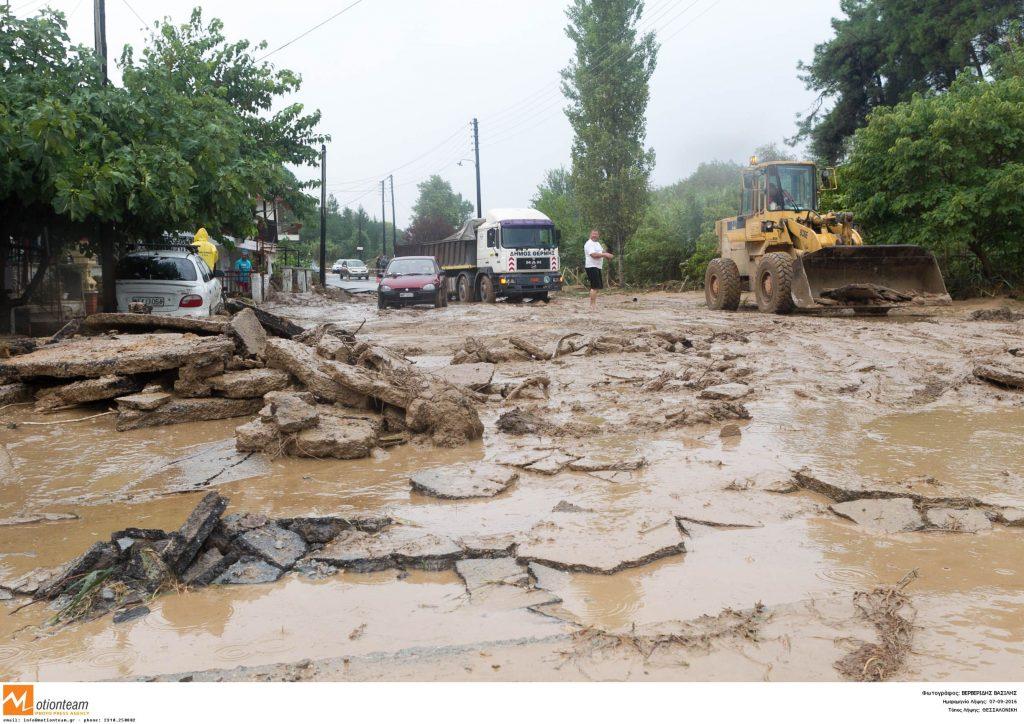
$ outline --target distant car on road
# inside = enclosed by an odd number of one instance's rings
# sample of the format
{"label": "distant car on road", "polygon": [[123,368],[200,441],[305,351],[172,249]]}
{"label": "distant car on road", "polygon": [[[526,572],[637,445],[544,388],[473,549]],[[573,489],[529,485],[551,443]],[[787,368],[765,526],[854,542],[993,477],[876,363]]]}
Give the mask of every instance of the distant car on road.
{"label": "distant car on road", "polygon": [[221,278],[224,272],[210,270],[206,263],[192,248],[180,248],[133,252],[121,257],[116,267],[116,292],[118,311],[127,312],[129,303],[140,302],[150,307],[154,313],[166,315],[206,317],[217,313],[223,306]]}
{"label": "distant car on road", "polygon": [[418,304],[432,304],[435,308],[447,306],[447,296],[443,283],[442,272],[434,257],[424,256],[397,257],[391,260],[380,279],[378,290],[378,308],[384,309],[390,306],[400,306]]}
{"label": "distant car on road", "polygon": [[362,279],[369,279],[369,270],[366,263],[357,259],[339,259],[332,268],[332,272],[339,274],[339,276],[345,279],[351,278]]}

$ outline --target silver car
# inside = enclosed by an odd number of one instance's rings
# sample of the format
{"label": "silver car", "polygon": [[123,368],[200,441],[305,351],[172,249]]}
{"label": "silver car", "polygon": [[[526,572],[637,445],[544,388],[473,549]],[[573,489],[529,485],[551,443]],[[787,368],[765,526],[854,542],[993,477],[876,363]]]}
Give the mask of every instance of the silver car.
{"label": "silver car", "polygon": [[344,279],[369,279],[369,269],[365,262],[357,259],[345,259],[340,261],[340,265],[336,264],[337,268],[336,270],[340,277]]}

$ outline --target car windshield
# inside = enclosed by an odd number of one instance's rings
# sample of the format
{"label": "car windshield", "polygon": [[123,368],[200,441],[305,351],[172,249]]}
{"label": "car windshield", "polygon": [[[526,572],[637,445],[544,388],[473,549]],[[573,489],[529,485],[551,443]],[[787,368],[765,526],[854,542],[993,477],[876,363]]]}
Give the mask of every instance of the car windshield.
{"label": "car windshield", "polygon": [[347,260],[347,265],[350,266],[364,266],[364,262],[360,260],[356,259],[351,259]]}
{"label": "car windshield", "polygon": [[767,201],[769,210],[806,210],[814,208],[815,200],[815,180],[814,167],[807,165],[779,165],[769,167],[767,186]]}
{"label": "car windshield", "polygon": [[389,276],[396,276],[407,275],[411,276],[426,275],[433,275],[435,271],[433,260],[427,259],[395,259],[388,265],[386,274]]}
{"label": "car windshield", "polygon": [[196,267],[190,259],[182,257],[136,256],[126,256],[119,260],[116,270],[116,278],[122,280],[194,281],[198,279]]}
{"label": "car windshield", "polygon": [[551,248],[553,244],[553,226],[531,225],[518,226],[512,225],[502,225],[501,232],[501,247],[514,249],[529,248]]}

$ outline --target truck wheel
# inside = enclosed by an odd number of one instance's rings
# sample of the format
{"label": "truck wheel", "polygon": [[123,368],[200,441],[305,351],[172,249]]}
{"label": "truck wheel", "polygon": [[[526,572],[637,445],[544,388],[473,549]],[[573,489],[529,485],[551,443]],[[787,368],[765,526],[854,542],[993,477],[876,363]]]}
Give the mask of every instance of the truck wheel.
{"label": "truck wheel", "polygon": [[735,311],[739,307],[741,292],[739,271],[735,262],[730,259],[717,258],[712,260],[708,266],[705,277],[705,295],[708,308],[714,310],[720,310]]}
{"label": "truck wheel", "polygon": [[786,253],[775,252],[767,254],[759,261],[753,285],[759,309],[763,312],[782,314],[789,313],[795,306],[792,297],[792,258]]}
{"label": "truck wheel", "polygon": [[484,302],[491,304],[496,303],[496,294],[493,279],[487,274],[481,276],[479,283],[480,299]]}
{"label": "truck wheel", "polygon": [[460,274],[457,279],[456,286],[457,300],[461,303],[468,303],[473,301],[470,281],[467,274]]}

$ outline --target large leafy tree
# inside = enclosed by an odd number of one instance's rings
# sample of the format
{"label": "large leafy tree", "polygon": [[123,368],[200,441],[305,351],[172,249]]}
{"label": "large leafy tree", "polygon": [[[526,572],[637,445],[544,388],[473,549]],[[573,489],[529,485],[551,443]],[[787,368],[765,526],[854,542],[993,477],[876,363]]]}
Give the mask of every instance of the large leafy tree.
{"label": "large leafy tree", "polygon": [[[227,42],[220,21],[204,22],[198,9],[184,25],[159,22],[139,59],[129,47],[122,56],[123,87],[102,83],[93,53],[70,44],[63,15],[48,10],[31,19],[20,19],[0,8],[0,60],[5,74],[0,89],[0,152],[0,243],[6,247],[11,236],[30,239],[46,234],[52,251],[63,242],[81,240],[87,250],[95,251],[97,237],[122,242],[205,226],[214,235],[248,235],[255,232],[254,199],[281,196],[294,207],[308,206],[311,201],[287,166],[316,163],[316,147],[327,138],[313,131],[320,117],[295,104],[273,113],[274,100],[299,88],[297,76],[254,59],[262,45]],[[5,291],[0,302],[11,303]]]}
{"label": "large leafy tree", "polygon": [[948,92],[917,95],[906,103],[873,111],[866,125],[855,134],[848,164],[841,171],[843,202],[853,210],[872,242],[919,244],[936,252],[946,271],[952,292],[969,293],[984,287],[1020,288],[1024,281],[1024,171],[1024,76],[1013,72],[988,83],[966,75],[954,82]]}
{"label": "large leafy tree", "polygon": [[962,72],[985,78],[990,70],[993,49],[1003,43],[1014,21],[1024,18],[1024,5],[1018,0],[841,0],[842,17],[832,20],[833,37],[816,46],[812,62],[800,65],[802,80],[819,95],[811,111],[801,117],[794,141],[809,138],[814,156],[832,163],[842,159],[853,132],[864,124],[872,109],[908,100],[917,92],[948,89]]}
{"label": "large leafy tree", "polygon": [[563,167],[546,172],[543,180],[531,201],[531,205],[549,217],[561,233],[560,251],[562,267],[582,267],[584,262],[583,247],[589,230],[576,198],[571,173]]}
{"label": "large leafy tree", "polygon": [[418,221],[428,219],[436,219],[443,220],[454,229],[462,224],[471,217],[474,207],[472,203],[453,191],[451,184],[438,175],[433,175],[417,185],[418,196],[412,210],[414,224]]}
{"label": "large leafy tree", "polygon": [[642,218],[648,199],[649,176],[654,163],[654,151],[645,147],[647,106],[649,98],[649,80],[655,68],[658,46],[652,33],[639,34],[636,27],[644,8],[642,0],[575,0],[566,12],[569,20],[566,33],[575,44],[575,54],[569,65],[562,72],[562,90],[569,102],[566,114],[574,132],[572,151],[572,177],[576,197],[589,225],[599,228],[616,251],[619,282],[624,282],[623,248]]}

